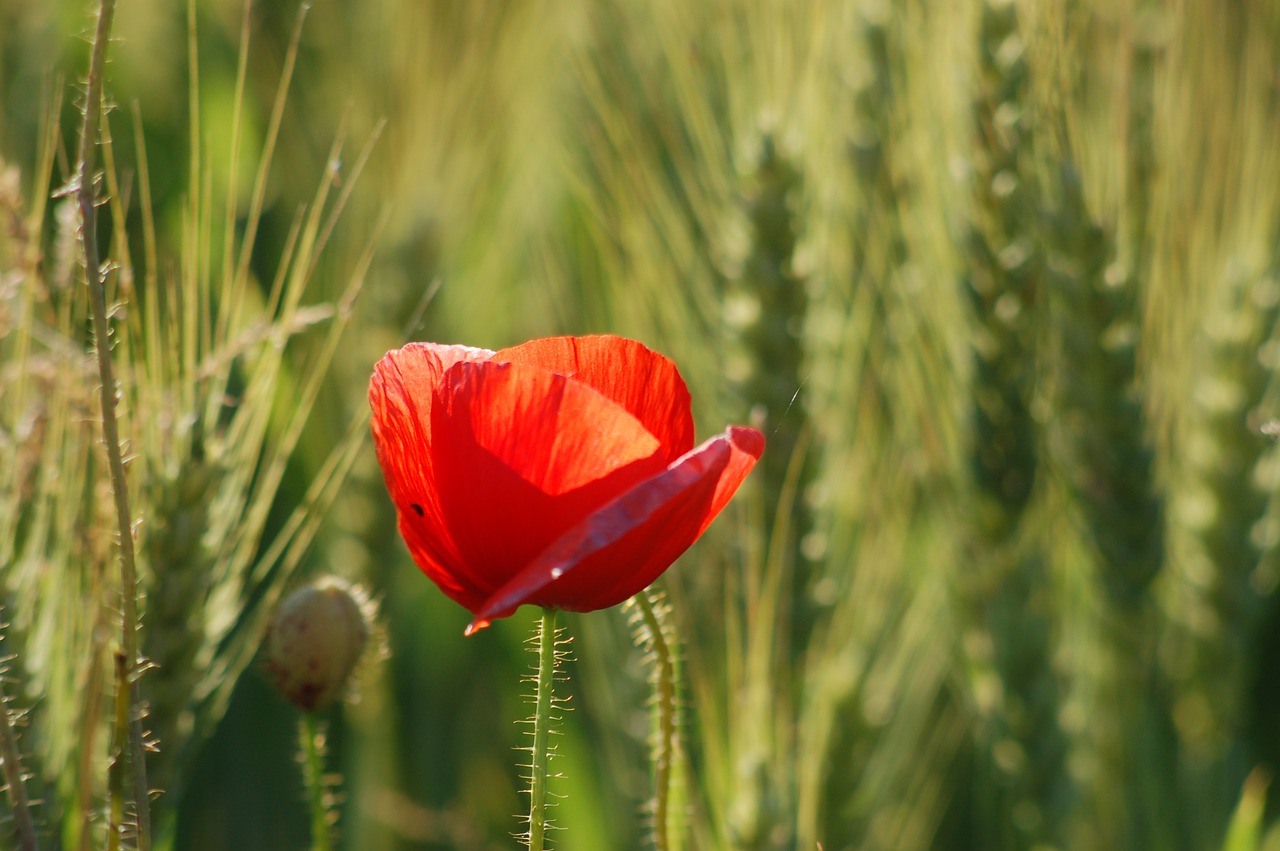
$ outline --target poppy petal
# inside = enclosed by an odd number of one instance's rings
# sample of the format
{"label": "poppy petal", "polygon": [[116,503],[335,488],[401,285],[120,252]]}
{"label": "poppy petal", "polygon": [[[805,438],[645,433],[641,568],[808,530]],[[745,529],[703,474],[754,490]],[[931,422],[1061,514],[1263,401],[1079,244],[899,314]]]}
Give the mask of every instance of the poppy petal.
{"label": "poppy petal", "polygon": [[462,580],[456,568],[459,558],[438,502],[432,458],[431,401],[447,369],[459,361],[481,361],[493,356],[489,350],[415,342],[385,355],[375,367],[369,390],[375,451],[397,514],[399,529],[417,565],[449,596],[470,610],[483,601],[488,592]]}
{"label": "poppy petal", "polygon": [[755,429],[731,427],[724,433],[701,444],[660,473],[639,483],[565,532],[483,603],[467,631],[469,635],[495,618],[509,616],[524,602],[568,610],[588,611],[616,605],[649,585],[702,534],[717,514],[725,506],[765,449],[763,436]]}
{"label": "poppy petal", "polygon": [[446,372],[433,404],[431,425],[436,487],[442,522],[450,530],[458,559],[456,568],[490,594],[549,544],[599,506],[663,470],[667,464],[657,439],[629,412],[585,384],[559,374],[521,363],[495,361],[458,363]]}
{"label": "poppy petal", "polygon": [[623,407],[639,420],[667,450],[669,464],[694,446],[694,428],[689,391],[673,362],[636,341],[610,335],[595,335],[581,337],[558,337],[538,339],[496,352],[494,360],[528,363],[581,381]]}

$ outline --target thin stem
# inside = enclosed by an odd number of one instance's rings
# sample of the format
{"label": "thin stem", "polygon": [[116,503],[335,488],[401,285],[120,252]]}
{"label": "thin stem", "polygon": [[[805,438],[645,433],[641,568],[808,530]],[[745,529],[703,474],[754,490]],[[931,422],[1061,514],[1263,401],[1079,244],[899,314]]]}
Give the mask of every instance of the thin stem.
{"label": "thin stem", "polygon": [[[127,762],[132,770],[137,849],[147,851],[150,847],[150,817],[137,679],[139,673],[138,644],[137,576],[127,484],[116,415],[116,380],[112,362],[105,287],[106,270],[101,262],[97,238],[97,202],[94,179],[95,163],[103,103],[103,78],[115,6],[114,0],[101,0],[89,66],[78,167],[73,186],[82,221],[82,240],[99,375],[103,433],[113,491],[121,562],[122,664],[118,667],[116,726],[113,745],[116,760]],[[122,801],[112,801],[109,811],[114,815],[123,813]]]}
{"label": "thin stem", "polygon": [[330,828],[332,821],[324,770],[326,747],[324,726],[314,712],[304,712],[300,722],[300,734],[302,741],[304,765],[304,780],[308,790],[310,806],[312,851],[332,851],[332,837]]}
{"label": "thin stem", "polygon": [[123,685],[128,679],[126,658],[124,653],[113,653],[113,659],[117,688],[112,727],[113,735],[113,756],[108,767],[108,826],[107,851],[118,851],[122,846],[126,806],[125,793],[127,761],[124,754],[126,740],[129,721],[130,703],[120,697],[128,692]]}
{"label": "thin stem", "polygon": [[530,806],[528,844],[530,851],[543,851],[546,826],[546,792],[549,756],[549,737],[552,720],[551,713],[553,702],[552,698],[556,660],[556,630],[557,610],[544,607],[536,636],[538,655],[532,754],[530,766]]}
{"label": "thin stem", "polygon": [[[97,793],[94,775],[97,740],[100,732],[100,725],[95,723],[79,724],[77,783],[74,811],[79,817],[69,825],[66,848],[90,851],[96,847],[94,839],[99,813],[94,799]],[[111,656],[107,653],[110,619],[115,616],[108,606],[100,606],[95,615],[87,673],[83,687],[80,711],[82,718],[100,718],[105,701],[105,686],[107,675],[104,662]],[[95,570],[92,579],[92,599],[103,599],[104,570]]]}
{"label": "thin stem", "polygon": [[672,768],[677,734],[675,673],[672,653],[663,631],[659,613],[649,598],[647,591],[642,591],[633,598],[648,632],[648,642],[655,666],[654,678],[657,733],[653,749],[654,771],[654,842],[656,851],[668,851],[671,846],[669,832],[670,791],[672,782]]}
{"label": "thin stem", "polygon": [[14,826],[20,851],[38,851],[38,843],[34,823],[26,793],[25,781],[16,734],[13,728],[13,721],[3,689],[3,679],[0,675],[0,757],[3,761],[3,774],[14,820]]}

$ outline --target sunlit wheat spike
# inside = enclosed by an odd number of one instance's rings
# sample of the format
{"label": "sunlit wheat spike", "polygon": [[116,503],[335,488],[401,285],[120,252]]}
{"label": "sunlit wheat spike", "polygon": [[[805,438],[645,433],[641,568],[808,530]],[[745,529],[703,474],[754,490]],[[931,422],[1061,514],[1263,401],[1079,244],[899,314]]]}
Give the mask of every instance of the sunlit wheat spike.
{"label": "sunlit wheat spike", "polygon": [[210,549],[210,510],[217,502],[222,475],[221,465],[211,458],[191,458],[181,466],[181,473],[172,477],[157,474],[148,481],[149,507],[144,544],[148,591],[145,616],[149,627],[142,647],[157,669],[146,689],[151,708],[150,719],[158,739],[164,746],[153,763],[154,781],[159,788],[178,790],[174,770],[194,729],[195,717],[191,707],[192,697],[207,660],[204,608],[218,573],[215,552]]}
{"label": "sunlit wheat spike", "polygon": [[[15,289],[0,282],[0,353],[0,466],[7,484],[0,499],[0,582],[9,610],[4,638],[7,654],[16,657],[5,682],[15,686],[13,695],[30,713],[28,727],[21,732],[23,758],[50,787],[84,789],[79,797],[58,796],[45,811],[51,824],[78,805],[87,813],[101,789],[100,777],[86,771],[100,755],[101,739],[84,733],[102,729],[81,719],[95,719],[104,699],[101,635],[110,630],[113,604],[102,606],[101,573],[110,562],[117,527],[110,515],[111,498],[102,464],[96,396],[99,385],[84,354],[85,299],[72,297],[61,310],[54,305],[70,295],[56,293],[47,282],[51,259],[10,254],[14,231],[0,237],[0,281],[18,283]],[[34,251],[53,237],[43,233],[44,216],[34,217],[30,211],[44,209],[44,192],[27,201],[23,237]],[[72,276],[77,245],[75,219],[66,217],[58,238],[67,251]],[[48,176],[38,163],[32,176],[38,184]],[[10,707],[6,720],[19,721]]]}
{"label": "sunlit wheat spike", "polygon": [[[1097,572],[1104,597],[1116,612],[1149,611],[1148,589],[1164,562],[1164,506],[1155,487],[1154,464],[1143,403],[1136,379],[1138,334],[1137,281],[1131,269],[1112,264],[1116,249],[1114,235],[1099,225],[1088,210],[1073,163],[1061,163],[1055,214],[1047,230],[1049,279],[1059,299],[1062,326],[1060,359],[1063,365],[1058,416],[1072,482],[1090,540],[1098,555]],[[1127,666],[1118,660],[1121,655],[1136,656],[1133,627],[1109,634],[1105,652],[1115,655],[1119,669],[1100,663],[1099,679],[1117,689],[1121,678],[1140,676],[1145,672],[1136,657]],[[1096,746],[1104,778],[1098,783],[1115,795],[1124,783],[1118,732]],[[1136,707],[1122,712],[1125,724],[1137,723]]]}
{"label": "sunlit wheat spike", "polygon": [[[1105,160],[1127,179],[1099,192],[1098,142],[1080,133],[1084,123],[1077,98],[1047,109],[1042,227],[1047,291],[1053,317],[1053,367],[1047,377],[1046,446],[1052,462],[1070,488],[1066,494],[1085,548],[1074,560],[1096,605],[1091,619],[1080,618],[1094,638],[1077,653],[1072,676],[1092,695],[1087,713],[1106,712],[1108,724],[1079,723],[1071,731],[1071,763],[1089,765],[1088,782],[1075,785],[1094,813],[1087,822],[1076,812],[1070,826],[1086,844],[1104,846],[1165,845],[1182,841],[1180,829],[1136,815],[1145,801],[1177,799],[1178,724],[1175,691],[1157,657],[1166,623],[1162,597],[1167,583],[1177,583],[1171,543],[1178,533],[1168,514],[1174,498],[1157,449],[1164,449],[1164,426],[1157,414],[1161,395],[1185,393],[1187,388],[1160,391],[1148,378],[1169,326],[1148,318],[1163,288],[1160,260],[1148,238],[1156,221],[1150,206],[1152,187],[1143,176],[1160,149],[1132,147],[1133,136],[1109,150]],[[1090,60],[1120,44],[1138,72],[1100,81],[1094,62],[1064,62],[1063,76],[1103,92],[1109,114],[1130,132],[1151,95],[1138,42],[1151,34],[1135,32],[1087,38]],[[1163,310],[1162,319],[1172,321],[1176,314]]]}
{"label": "sunlit wheat spike", "polygon": [[1090,214],[1074,164],[1061,162],[1054,192],[1056,209],[1047,226],[1047,280],[1052,286],[1059,304],[1062,377],[1059,386],[1059,422],[1071,478],[1094,545],[1100,557],[1100,579],[1107,594],[1117,605],[1132,606],[1145,602],[1150,584],[1165,562],[1165,510],[1157,484],[1151,432],[1137,375],[1141,326],[1137,272],[1117,259],[1115,238]]}
{"label": "sunlit wheat spike", "polygon": [[[804,410],[792,411],[791,403],[802,380],[804,352],[803,327],[808,299],[796,252],[801,220],[802,186],[799,173],[771,128],[763,128],[745,174],[738,214],[745,218],[746,240],[724,261],[726,281],[724,322],[734,346],[728,377],[737,384],[745,406],[764,405],[764,430],[794,432],[783,418],[794,413],[800,423]],[[785,445],[780,453],[783,466],[789,453]]]}
{"label": "sunlit wheat spike", "polygon": [[982,531],[997,541],[1010,535],[1026,507],[1036,475],[1038,431],[1030,411],[1037,372],[1035,337],[1035,309],[1043,273],[1035,229],[1038,198],[1028,73],[1015,4],[984,3],[979,28],[979,84],[973,104],[975,134],[971,171],[975,206],[966,243],[968,250],[964,276],[975,318],[973,397],[970,416],[970,464],[981,502],[978,520]]}
{"label": "sunlit wheat spike", "polygon": [[806,334],[810,305],[806,267],[800,251],[806,225],[805,188],[798,151],[791,151],[767,118],[762,118],[744,153],[734,215],[742,232],[725,253],[720,270],[723,277],[722,322],[729,350],[725,369],[745,414],[767,434],[768,447],[755,472],[767,528],[763,530],[774,556],[773,573],[761,581],[778,584],[779,603],[787,609],[783,620],[788,632],[779,655],[802,652],[818,613],[810,593],[816,578],[802,544],[813,530],[812,495],[818,463],[809,450],[812,430],[805,385],[810,354]]}
{"label": "sunlit wheat spike", "polygon": [[1010,777],[1007,789],[988,790],[992,810],[1034,813],[1011,827],[1017,843],[1029,846],[1059,842],[1067,807],[1053,804],[1070,787],[1065,760],[1069,744],[1054,716],[1063,692],[1053,665],[1055,633],[1041,602],[1051,566],[1040,554],[1025,552],[1021,543],[1044,444],[1032,408],[1047,353],[1042,350],[1045,271],[1038,216],[1044,202],[1036,148],[1037,112],[1017,3],[983,2],[978,25],[977,76],[972,105],[973,138],[970,171],[973,205],[968,228],[963,276],[974,320],[967,456],[976,497],[969,508],[971,547],[959,589],[970,638],[963,645],[970,663],[994,698],[983,700],[977,736],[991,771]]}
{"label": "sunlit wheat spike", "polygon": [[[1223,279],[1210,297],[1195,375],[1190,379],[1192,400],[1176,505],[1180,528],[1186,535],[1186,551],[1178,562],[1183,598],[1172,612],[1182,634],[1181,649],[1169,670],[1187,688],[1186,706],[1195,706],[1199,720],[1185,732],[1191,745],[1204,754],[1223,753],[1234,729],[1244,722],[1250,678],[1250,646],[1257,640],[1268,588],[1274,585],[1267,562],[1275,547],[1277,520],[1268,508],[1275,481],[1276,447],[1244,426],[1265,403],[1273,371],[1266,361],[1280,311],[1280,287],[1276,279],[1279,257],[1260,267],[1244,267],[1239,260],[1222,270]],[[1267,435],[1267,422],[1259,430]]]}

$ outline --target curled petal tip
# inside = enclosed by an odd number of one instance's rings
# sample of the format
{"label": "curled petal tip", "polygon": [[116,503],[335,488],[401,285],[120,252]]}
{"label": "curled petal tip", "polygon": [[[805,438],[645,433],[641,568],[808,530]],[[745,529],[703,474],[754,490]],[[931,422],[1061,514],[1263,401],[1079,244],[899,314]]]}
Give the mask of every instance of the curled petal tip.
{"label": "curled petal tip", "polygon": [[483,618],[477,618],[470,623],[464,630],[464,636],[469,637],[486,628],[491,624],[490,620]]}
{"label": "curled petal tip", "polygon": [[741,450],[752,456],[757,460],[761,457],[765,449],[766,442],[763,434],[756,429],[742,426],[730,426],[727,430],[731,441]]}

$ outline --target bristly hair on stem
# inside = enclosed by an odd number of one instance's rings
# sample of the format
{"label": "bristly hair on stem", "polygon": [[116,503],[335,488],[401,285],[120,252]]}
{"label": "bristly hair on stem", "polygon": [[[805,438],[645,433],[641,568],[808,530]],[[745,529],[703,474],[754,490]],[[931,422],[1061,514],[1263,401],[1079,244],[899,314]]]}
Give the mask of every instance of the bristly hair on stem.
{"label": "bristly hair on stem", "polygon": [[548,803],[547,780],[558,775],[549,773],[549,762],[557,751],[550,735],[559,733],[558,727],[568,703],[568,698],[554,696],[554,683],[565,678],[557,675],[557,669],[569,658],[568,639],[556,625],[558,610],[545,607],[528,644],[539,659],[533,674],[524,680],[535,685],[533,695],[525,695],[535,706],[533,716],[525,721],[533,727],[529,734],[534,740],[529,748],[530,758],[525,776],[530,802],[526,832],[517,836],[533,851],[543,851],[547,846],[547,832],[557,827],[549,822],[546,810],[555,803]]}
{"label": "bristly hair on stem", "polygon": [[4,789],[12,811],[17,847],[21,851],[38,851],[38,840],[26,786],[28,775],[24,772],[16,729],[22,718],[23,712],[9,709],[10,698],[5,687],[5,681],[8,676],[8,657],[0,660],[0,759]]}
{"label": "bristly hair on stem", "polygon": [[[146,776],[142,722],[137,680],[143,668],[139,658],[137,582],[132,517],[116,410],[117,386],[112,358],[106,289],[107,266],[101,260],[97,238],[96,152],[100,134],[100,122],[104,108],[103,78],[115,7],[114,0],[100,0],[88,73],[77,169],[64,194],[75,197],[81,220],[81,246],[92,315],[94,343],[99,376],[102,428],[114,499],[120,559],[121,643],[117,668],[115,725],[113,735],[113,768],[126,765],[132,782],[135,843],[140,851],[150,849],[149,791]],[[117,822],[125,810],[121,784],[112,781],[108,838],[110,848],[117,845],[124,825]]]}
{"label": "bristly hair on stem", "polygon": [[677,637],[670,620],[670,608],[661,593],[650,589],[643,591],[627,602],[635,642],[645,653],[645,662],[650,667],[649,678],[653,687],[652,704],[654,728],[651,741],[654,792],[650,803],[653,829],[652,842],[656,851],[670,851],[682,847],[675,792],[682,755],[680,732],[681,725],[677,667]]}
{"label": "bristly hair on stem", "polygon": [[301,751],[300,755],[309,802],[312,851],[330,851],[333,847],[333,828],[336,818],[331,778],[325,773],[325,762],[327,751],[327,741],[325,725],[315,712],[308,711],[301,714],[299,729]]}

